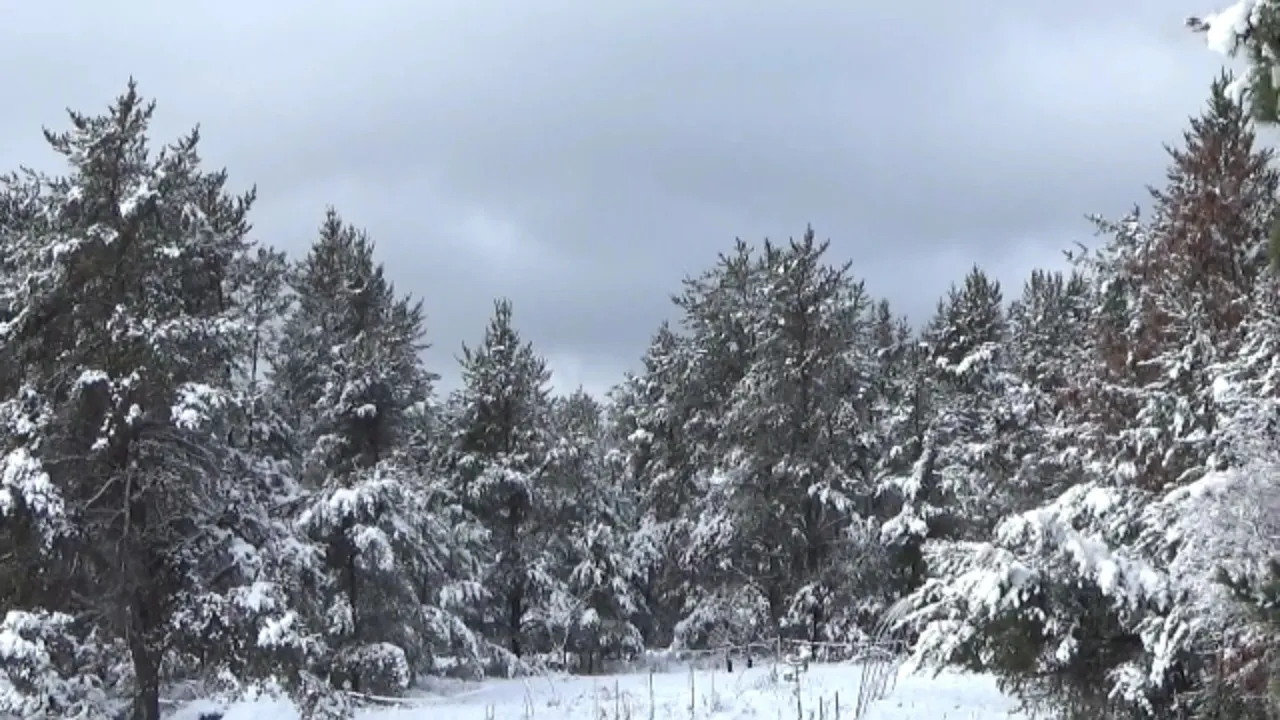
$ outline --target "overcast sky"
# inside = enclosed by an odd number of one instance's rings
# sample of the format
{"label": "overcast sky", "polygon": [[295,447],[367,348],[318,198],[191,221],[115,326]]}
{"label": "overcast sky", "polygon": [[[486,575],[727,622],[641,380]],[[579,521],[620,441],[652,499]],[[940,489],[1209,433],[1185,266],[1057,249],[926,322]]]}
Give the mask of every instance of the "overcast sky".
{"label": "overcast sky", "polygon": [[299,254],[312,239],[327,203],[371,233],[398,287],[425,299],[434,367],[452,383],[459,343],[478,339],[497,295],[513,298],[518,326],[550,360],[558,386],[604,390],[635,364],[683,277],[706,267],[734,240],[797,237],[809,222],[877,293],[917,318],[975,261],[996,275],[1013,295],[1031,267],[1059,263],[1061,248],[1092,237],[1085,212],[1121,213],[1164,173],[1162,142],[1176,141],[1221,64],[1181,22],[1227,0],[892,0],[877,2],[781,0],[273,0],[0,1],[0,167],[48,164],[40,126],[65,127],[63,107],[101,111],[135,75],[143,94],[159,101],[155,136],[166,141],[200,122],[207,161],[228,168],[236,186],[260,188],[254,222],[260,239]]}

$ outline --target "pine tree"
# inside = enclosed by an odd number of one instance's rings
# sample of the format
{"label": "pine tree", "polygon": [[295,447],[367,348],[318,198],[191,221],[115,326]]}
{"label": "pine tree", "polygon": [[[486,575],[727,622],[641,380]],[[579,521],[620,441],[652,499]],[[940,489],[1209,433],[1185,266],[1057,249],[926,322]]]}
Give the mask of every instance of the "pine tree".
{"label": "pine tree", "polygon": [[1209,462],[1216,452],[1216,423],[1210,370],[1240,343],[1239,329],[1253,291],[1264,270],[1267,232],[1276,212],[1277,173],[1269,167],[1271,152],[1255,148],[1253,130],[1240,108],[1226,97],[1223,78],[1213,84],[1208,108],[1192,121],[1181,148],[1170,149],[1171,164],[1165,190],[1152,191],[1153,207],[1148,221],[1135,214],[1122,223],[1100,223],[1114,238],[1093,262],[1105,279],[1101,339],[1104,365],[1092,393],[1095,442],[1111,455],[1106,460],[1132,480],[1153,489],[1193,481],[1201,472],[1220,466]]}
{"label": "pine tree", "polygon": [[1219,565],[1257,568],[1258,553],[1276,553],[1265,525],[1276,505],[1274,437],[1267,439],[1271,400],[1243,402],[1243,397],[1275,396],[1263,385],[1273,363],[1251,322],[1267,327],[1264,247],[1275,208],[1276,179],[1265,154],[1255,150],[1248,120],[1225,96],[1225,83],[1218,81],[1204,115],[1193,120],[1184,147],[1174,150],[1166,188],[1155,192],[1149,221],[1135,213],[1121,222],[1104,224],[1109,240],[1079,265],[1090,287],[1089,337],[1074,349],[1062,414],[1077,425],[1063,430],[1077,439],[1068,487],[1059,497],[1001,521],[990,543],[939,546],[933,564],[938,576],[913,597],[924,631],[917,653],[996,671],[1022,697],[1055,706],[1073,716],[1193,717],[1206,707],[1207,683],[1227,682],[1231,673],[1215,667],[1214,654],[1256,651],[1266,634],[1253,634],[1214,577]]}
{"label": "pine tree", "polygon": [[554,502],[558,510],[549,513],[554,535],[563,546],[564,592],[570,602],[566,632],[568,647],[579,659],[578,670],[589,673],[601,671],[604,659],[633,655],[643,649],[643,639],[635,623],[643,608],[636,583],[637,573],[627,536],[634,528],[623,490],[609,463],[604,407],[580,388],[566,397],[556,399],[553,406],[553,427],[560,444],[560,458],[555,469]]}
{"label": "pine tree", "polygon": [[[823,262],[829,242],[818,243],[811,228],[801,240],[781,249],[767,244],[762,260],[764,273],[775,278],[767,287],[769,327],[761,329],[760,355],[729,411],[738,424],[747,419],[747,433],[757,451],[774,466],[784,489],[780,499],[791,505],[783,536],[802,538],[787,564],[802,583],[789,591],[787,622],[810,640],[833,640],[856,628],[860,620],[857,603],[868,595],[868,588],[850,584],[850,570],[869,559],[878,545],[853,547],[868,538],[848,531],[872,518],[871,453],[874,442],[866,398],[871,392],[872,353],[869,343],[869,301],[862,284],[849,277],[849,264],[834,267]],[[783,422],[778,427],[759,419],[771,416]]]}
{"label": "pine tree", "polygon": [[1021,297],[1010,306],[1008,350],[1010,374],[1006,397],[1011,413],[1008,440],[1013,473],[1003,504],[1003,511],[1016,512],[1029,509],[1058,496],[1081,477],[1076,451],[1076,418],[1068,395],[1081,368],[1089,365],[1092,288],[1080,272],[1066,274],[1035,270],[1024,285]]}
{"label": "pine tree", "polygon": [[[1246,108],[1250,118],[1271,127],[1280,122],[1280,87],[1277,83],[1277,58],[1280,54],[1280,4],[1272,0],[1236,0],[1230,6],[1218,12],[1202,17],[1190,17],[1186,23],[1194,30],[1205,34],[1209,44],[1213,50],[1234,59],[1243,56],[1246,60],[1245,71],[1233,79],[1225,73],[1221,80],[1224,96]],[[1269,229],[1268,257],[1273,268],[1280,268],[1280,221],[1272,223]]]}
{"label": "pine tree", "polygon": [[731,253],[721,254],[711,270],[683,281],[683,291],[673,299],[682,316],[682,335],[688,338],[690,355],[694,358],[687,369],[683,392],[690,407],[684,430],[695,449],[694,462],[700,468],[714,467],[718,462],[723,448],[717,446],[723,409],[734,391],[750,369],[758,340],[755,333],[762,302],[759,280],[759,269],[751,246],[739,239]]}
{"label": "pine tree", "polygon": [[933,381],[933,424],[931,430],[936,455],[932,461],[937,490],[945,500],[945,515],[937,515],[936,537],[979,538],[989,531],[1001,510],[998,498],[1006,492],[1006,483],[1014,476],[1013,459],[1008,456],[1009,409],[1005,404],[1009,382],[1004,354],[1006,331],[1002,291],[997,283],[976,267],[967,274],[961,287],[952,289],[925,333]]}
{"label": "pine tree", "polygon": [[[702,376],[713,379],[702,388],[720,386],[707,405],[714,409],[716,435],[709,439],[707,491],[697,508],[700,529],[692,536],[694,553],[713,562],[709,593],[684,627],[706,633],[717,626],[745,634],[785,632],[815,640],[847,632],[859,622],[857,601],[865,594],[851,583],[844,567],[868,557],[865,533],[849,534],[871,516],[870,450],[873,440],[868,406],[862,401],[870,386],[872,356],[868,327],[870,303],[861,284],[850,279],[847,266],[833,266],[824,260],[828,244],[817,241],[811,228],[802,239],[780,246],[766,242],[754,262],[743,244],[714,274],[693,285],[683,302]],[[748,354],[716,357],[717,347],[726,342]]]}
{"label": "pine tree", "polygon": [[930,376],[925,350],[905,318],[894,318],[886,301],[876,307],[872,328],[872,341],[876,356],[874,388],[869,402],[874,433],[873,456],[876,460],[870,477],[876,497],[876,516],[879,521],[879,540],[888,552],[886,577],[881,580],[884,591],[892,598],[918,586],[926,572],[923,555],[923,545],[929,534],[928,522],[933,516],[932,506],[928,504],[935,452],[931,431]]}
{"label": "pine tree", "polygon": [[[1218,637],[1217,648],[1211,646],[1204,685],[1197,694],[1197,709],[1202,718],[1267,718],[1280,709],[1280,660],[1275,651],[1279,634],[1276,621],[1277,560],[1280,556],[1274,526],[1279,498],[1275,491],[1276,459],[1280,457],[1280,393],[1280,363],[1275,362],[1280,326],[1280,280],[1266,276],[1254,289],[1242,327],[1242,343],[1231,356],[1215,368],[1212,386],[1217,412],[1218,451],[1232,468],[1246,468],[1229,483],[1220,483],[1215,494],[1226,512],[1196,508],[1197,527],[1203,534],[1182,553],[1198,555],[1199,568],[1211,568],[1228,593],[1228,601],[1209,590],[1194,609],[1207,620],[1204,634]],[[1198,484],[1206,485],[1220,479],[1212,475]]]}
{"label": "pine tree", "polygon": [[[103,717],[110,711],[102,705],[123,659],[129,667],[134,720],[157,720],[164,665],[172,654],[203,653],[224,636],[257,638],[260,623],[287,618],[287,601],[275,579],[254,566],[261,557],[244,520],[264,510],[251,507],[256,478],[240,474],[225,438],[237,396],[228,379],[246,335],[233,302],[235,271],[250,255],[246,217],[254,195],[228,195],[225,173],[201,170],[196,131],[149,155],[147,133],[155,105],[144,101],[132,83],[105,115],[70,113],[71,131],[45,134],[50,145],[68,164],[67,176],[12,175],[5,184],[1,306],[0,354],[13,369],[0,400],[5,515],[13,518],[16,546],[43,566],[28,585],[15,587],[5,622],[7,629],[55,643],[63,650],[33,669],[33,656],[6,655],[1,669],[19,692],[3,696],[19,715]],[[210,654],[209,672],[246,663],[223,652]],[[247,641],[245,651],[258,652],[260,643]]]}
{"label": "pine tree", "polygon": [[374,243],[329,209],[318,239],[289,278],[296,301],[285,321],[273,383],[292,422],[299,454],[295,459],[298,476],[310,493],[295,522],[322,555],[327,571],[312,622],[323,631],[328,648],[323,667],[333,682],[362,692],[387,693],[403,691],[417,672],[429,669],[432,650],[450,642],[448,623],[440,623],[440,614],[448,616],[450,600],[439,595],[441,588],[423,588],[421,579],[449,560],[456,534],[442,521],[432,478],[421,476],[407,445],[414,408],[428,401],[434,376],[423,369],[418,355],[425,346],[421,304],[398,295],[374,257]]}
{"label": "pine tree", "polygon": [[690,362],[687,342],[664,323],[653,337],[643,359],[643,373],[628,378],[614,391],[612,409],[615,416],[611,426],[616,434],[614,444],[623,476],[622,487],[636,499],[636,530],[631,541],[631,553],[637,563],[638,583],[647,615],[641,626],[649,646],[667,646],[674,638],[669,634],[679,620],[692,590],[693,575],[684,555],[694,520],[688,511],[697,495],[693,445],[683,430],[693,411],[693,395],[686,386]]}
{"label": "pine tree", "polygon": [[245,395],[247,410],[236,444],[253,451],[265,452],[276,458],[284,458],[292,449],[285,446],[289,433],[272,402],[268,376],[277,359],[277,350],[280,340],[280,325],[292,302],[288,286],[289,263],[285,253],[261,246],[255,255],[240,267],[240,296],[236,300],[248,329],[248,340],[236,369],[235,379]]}
{"label": "pine tree", "polygon": [[[739,642],[776,634],[770,618],[781,618],[784,596],[776,588],[771,606],[767,589],[758,584],[755,569],[739,566],[753,550],[739,546],[727,554],[724,549],[757,530],[749,523],[736,525],[730,520],[733,502],[721,494],[731,490],[723,484],[737,459],[737,435],[726,431],[726,411],[756,358],[759,324],[763,306],[759,267],[753,248],[739,239],[731,253],[720,254],[714,268],[684,281],[684,289],[674,300],[682,315],[681,323],[689,360],[680,386],[683,426],[678,429],[690,451],[688,461],[694,472],[689,480],[696,502],[684,508],[685,526],[691,531],[677,555],[677,563],[700,579],[690,586],[685,608],[673,631],[677,644],[695,646],[732,639]],[[744,512],[751,510],[744,497],[740,504]],[[671,481],[685,482],[678,474]],[[704,507],[712,512],[703,517]]]}
{"label": "pine tree", "polygon": [[542,609],[556,585],[541,554],[550,550],[544,541],[546,529],[538,523],[549,500],[546,487],[547,475],[558,460],[550,427],[549,372],[545,362],[514,328],[511,302],[499,301],[479,346],[464,346],[461,360],[463,387],[454,401],[452,462],[458,491],[490,533],[492,555],[484,583],[495,599],[480,620],[495,635],[504,638],[511,653],[519,659],[525,651],[525,625],[532,610]]}

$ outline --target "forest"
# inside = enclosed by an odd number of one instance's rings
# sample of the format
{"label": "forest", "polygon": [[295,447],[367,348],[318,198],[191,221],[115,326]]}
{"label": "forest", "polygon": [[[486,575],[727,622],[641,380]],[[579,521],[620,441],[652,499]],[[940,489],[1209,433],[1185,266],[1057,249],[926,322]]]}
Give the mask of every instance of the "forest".
{"label": "forest", "polygon": [[1280,281],[1271,263],[1280,172],[1256,135],[1257,118],[1224,74],[1169,155],[1167,177],[1126,217],[1093,219],[1063,269],[1037,270],[1009,293],[979,267],[962,268],[930,318],[902,318],[809,228],[792,240],[729,243],[713,265],[674,289],[671,321],[656,328],[640,364],[604,397],[551,393],[547,363],[520,333],[513,304],[496,299],[490,321],[460,353],[460,389],[436,393],[440,369],[423,366],[430,309],[393,287],[366,232],[330,208],[305,255],[290,258],[252,234],[253,193],[231,193],[227,173],[203,166],[197,132],[153,148],[147,133],[156,106],[133,85],[101,114],[70,113],[67,130],[45,135],[65,174],[17,170],[0,181],[0,715],[103,719],[157,720],[173,687],[212,693],[282,692],[312,718],[349,717],[359,697],[405,694],[424,676],[493,677],[553,668],[591,675],[657,647],[725,650],[765,643],[854,642],[890,616],[916,667],[959,667],[993,674],[1030,709],[1065,718],[1271,718],[1280,706]]}

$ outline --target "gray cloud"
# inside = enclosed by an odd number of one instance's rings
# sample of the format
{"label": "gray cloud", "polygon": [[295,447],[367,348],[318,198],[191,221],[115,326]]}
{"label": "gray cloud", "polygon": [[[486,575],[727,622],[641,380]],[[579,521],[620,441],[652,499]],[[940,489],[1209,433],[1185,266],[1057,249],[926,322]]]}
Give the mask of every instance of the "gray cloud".
{"label": "gray cloud", "polygon": [[733,3],[464,0],[351,2],[133,2],[116,5],[66,0],[41,4],[6,4],[0,32],[0,61],[6,69],[6,111],[0,118],[0,164],[47,163],[37,128],[62,124],[61,107],[97,110],[118,93],[131,73],[160,104],[156,136],[162,139],[202,122],[209,161],[230,168],[234,182],[261,188],[256,222],[261,238],[295,252],[304,249],[329,202],[374,236],[398,286],[424,298],[436,347],[430,360],[448,376],[459,342],[477,339],[496,295],[513,297],[520,326],[551,360],[560,386],[606,387],[637,359],[683,276],[707,266],[733,239],[795,236],[810,222],[876,291],[917,317],[975,261],[991,269],[1015,292],[1029,268],[1057,262],[1059,249],[1091,236],[1085,212],[1120,213],[1162,176],[1163,142],[1173,140],[1200,105],[1219,61],[1180,25],[1184,15],[1213,9],[1214,0],[1041,2]]}

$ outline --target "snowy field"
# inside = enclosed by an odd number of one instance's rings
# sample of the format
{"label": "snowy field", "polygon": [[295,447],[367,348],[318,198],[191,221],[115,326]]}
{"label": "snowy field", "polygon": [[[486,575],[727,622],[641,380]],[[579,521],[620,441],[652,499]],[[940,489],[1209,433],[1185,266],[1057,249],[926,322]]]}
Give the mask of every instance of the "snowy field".
{"label": "snowy field", "polygon": [[[797,716],[796,684],[782,680],[768,667],[732,673],[705,670],[584,677],[567,676],[441,684],[398,708],[365,710],[357,715],[358,720],[567,720],[734,720],[750,718],[764,720],[794,720]],[[948,674],[938,676],[902,674],[884,699],[873,704],[865,716],[866,720],[988,720],[1018,717],[1009,712],[1014,702],[1001,694],[990,677]],[[804,720],[853,720],[861,669],[855,665],[814,665],[800,677],[800,709]],[[297,720],[297,714],[285,704],[258,703],[231,707],[223,720]],[[199,710],[209,711],[209,706],[194,706],[175,715],[173,720],[198,720]]]}

